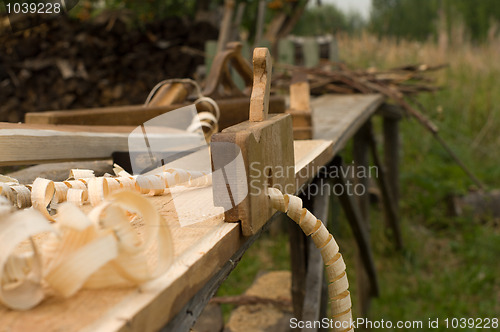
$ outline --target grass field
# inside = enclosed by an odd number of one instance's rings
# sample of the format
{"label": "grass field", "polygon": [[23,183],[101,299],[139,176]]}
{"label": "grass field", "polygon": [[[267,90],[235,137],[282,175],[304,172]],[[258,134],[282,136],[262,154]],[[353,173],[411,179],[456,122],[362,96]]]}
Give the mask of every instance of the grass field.
{"label": "grass field", "polygon": [[[446,212],[446,197],[451,194],[462,194],[475,189],[472,183],[432,137],[414,120],[408,119],[402,122],[401,199],[401,215],[405,249],[402,253],[396,252],[384,234],[382,214],[377,206],[372,207],[372,241],[380,280],[381,296],[373,301],[369,319],[374,320],[422,320],[425,327],[429,319],[439,318],[441,323],[438,330],[445,330],[444,318],[500,318],[500,231],[498,220],[469,217],[449,217]],[[436,94],[419,95],[419,100],[428,110],[427,115],[439,126],[442,136],[478,177],[491,189],[500,187],[500,85],[496,82],[500,74],[500,62],[496,61],[500,52],[500,40],[491,40],[483,45],[471,45],[461,42],[445,48],[432,43],[401,42],[397,43],[390,40],[379,40],[366,34],[357,38],[339,37],[340,58],[353,68],[375,67],[381,69],[419,63],[433,65],[446,63],[450,66],[434,75],[436,82],[444,88]],[[259,270],[277,270],[289,267],[287,238],[284,234],[272,239],[268,234],[252,248],[219,291],[219,295],[238,294],[248,287]],[[356,303],[355,247],[348,224],[341,215],[338,224],[338,239],[346,259],[353,297]]]}

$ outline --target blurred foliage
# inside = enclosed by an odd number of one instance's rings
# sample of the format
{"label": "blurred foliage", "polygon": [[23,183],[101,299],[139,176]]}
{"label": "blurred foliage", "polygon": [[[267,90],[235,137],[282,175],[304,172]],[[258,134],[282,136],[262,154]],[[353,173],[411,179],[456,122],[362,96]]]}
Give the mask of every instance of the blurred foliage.
{"label": "blurred foliage", "polygon": [[302,36],[321,35],[326,33],[333,34],[340,32],[352,33],[360,30],[366,23],[359,13],[353,12],[346,14],[338,9],[334,4],[324,4],[320,6],[309,6],[306,10],[293,30],[293,34]]}
{"label": "blurred foliage", "polygon": [[424,1],[414,0],[373,0],[370,24],[370,30],[380,36],[391,36],[401,39],[425,40],[430,37],[437,36],[439,24],[439,11],[443,10],[444,25],[448,34],[453,33],[453,29],[462,24],[465,31],[473,41],[484,41],[495,30],[500,19],[500,1],[494,0],[471,1],[467,0],[428,0]]}

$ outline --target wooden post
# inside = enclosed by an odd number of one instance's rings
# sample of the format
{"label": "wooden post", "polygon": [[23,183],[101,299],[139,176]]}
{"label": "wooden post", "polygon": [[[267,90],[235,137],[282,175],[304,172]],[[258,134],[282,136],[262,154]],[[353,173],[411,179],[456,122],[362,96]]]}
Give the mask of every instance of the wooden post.
{"label": "wooden post", "polygon": [[311,37],[310,39],[309,37],[304,39],[304,42],[302,46],[303,47],[304,65],[309,68],[316,67],[319,63],[319,47],[318,43],[316,39]]}
{"label": "wooden post", "polygon": [[292,286],[291,286],[293,310],[294,317],[300,320],[302,319],[302,312],[305,296],[306,275],[307,267],[307,238],[303,232],[297,224],[288,218],[289,220],[289,240],[291,264],[292,280]]}
{"label": "wooden post", "polygon": [[[339,176],[334,178],[335,184],[341,185],[344,189],[338,197],[343,210],[349,223],[358,246],[359,252],[361,271],[366,271],[367,277],[366,285],[370,285],[371,295],[376,296],[378,295],[378,286],[377,275],[369,239],[369,234],[366,229],[357,203],[353,196],[348,194],[346,190],[347,184],[347,179],[343,176],[342,172],[339,172]],[[341,157],[336,157],[333,164],[337,167],[343,167]]]}
{"label": "wooden post", "polygon": [[372,155],[373,161],[378,171],[377,181],[381,190],[385,216],[387,224],[392,230],[395,241],[396,247],[399,251],[403,248],[403,244],[400,230],[398,213],[394,198],[392,189],[390,186],[386,170],[380,159],[378,154],[376,141],[371,125],[369,129],[370,135],[370,148]]}
{"label": "wooden post", "polygon": [[280,63],[293,65],[295,61],[295,48],[293,43],[290,39],[286,38],[284,39],[280,39],[278,43],[278,59]]}
{"label": "wooden post", "polygon": [[266,7],[267,5],[265,0],[260,0],[258,6],[257,20],[255,37],[254,44],[254,48],[257,47],[261,46],[261,41],[263,32],[265,16]]}
{"label": "wooden post", "polygon": [[213,61],[217,53],[217,42],[218,41],[210,40],[205,43],[205,57],[206,77],[210,71],[212,64]]}
{"label": "wooden post", "polygon": [[[370,299],[371,295],[374,290],[370,288],[369,278],[366,272],[367,266],[364,264],[361,252],[358,256],[357,263],[359,310],[361,317],[367,317],[370,305]],[[353,157],[355,170],[357,171],[359,167],[364,167],[366,173],[368,169],[369,161],[368,157],[369,139],[367,122],[355,135],[353,143]],[[367,234],[367,241],[369,241],[369,234],[370,230],[369,221],[369,197],[368,193],[369,177],[363,178],[355,178],[354,180],[356,185],[362,185],[365,189],[363,195],[357,195],[356,199],[359,207],[360,215],[362,219],[362,224],[361,226]]]}
{"label": "wooden post", "polygon": [[292,81],[290,87],[290,109],[285,112],[292,115],[292,120],[294,136],[294,140],[312,139],[313,132],[312,131],[312,113],[310,103],[310,87],[305,73],[299,71],[295,71],[292,77]]}
{"label": "wooden post", "polygon": [[[324,291],[324,286],[326,286],[326,280],[324,277],[324,265],[320,252],[315,245],[311,238],[307,238],[307,268],[305,284],[305,295],[302,312],[302,320],[307,321],[318,321],[326,317],[327,299],[327,292]],[[325,224],[328,225],[328,211],[330,196],[330,191],[324,192],[320,190],[319,194],[314,196],[309,201],[305,201],[305,207],[308,208],[311,206],[311,210],[315,216]],[[322,183],[328,180],[324,179],[316,178],[313,183],[321,189]],[[314,328],[310,329],[304,328],[301,332],[310,331],[318,331]]]}
{"label": "wooden post", "polygon": [[[316,321],[320,320],[326,316],[327,298],[327,292],[325,292],[326,281],[324,277],[324,265],[320,252],[315,246],[312,240],[306,237],[298,225],[294,222],[290,222],[289,234],[292,274],[292,300],[294,313],[294,317],[306,321]],[[321,192],[310,199],[303,197],[304,207],[311,211],[317,218],[327,224],[330,192]],[[321,187],[323,179],[316,178],[312,185]],[[317,331],[317,329],[309,329],[305,328],[301,331]]]}
{"label": "wooden post", "polygon": [[398,207],[400,194],[399,189],[399,149],[400,145],[399,126],[399,118],[391,118],[387,116],[383,118],[383,126],[384,162],[386,167],[389,185],[393,196],[395,206]]}
{"label": "wooden post", "polygon": [[226,48],[226,44],[229,40],[231,31],[231,25],[233,13],[235,2],[234,0],[225,0],[224,7],[224,13],[223,17],[219,31],[219,36],[217,46],[217,53],[221,52]]}
{"label": "wooden post", "polygon": [[332,37],[332,39],[329,44],[329,60],[332,62],[338,62],[339,60],[339,54],[338,45],[337,41],[335,37]]}

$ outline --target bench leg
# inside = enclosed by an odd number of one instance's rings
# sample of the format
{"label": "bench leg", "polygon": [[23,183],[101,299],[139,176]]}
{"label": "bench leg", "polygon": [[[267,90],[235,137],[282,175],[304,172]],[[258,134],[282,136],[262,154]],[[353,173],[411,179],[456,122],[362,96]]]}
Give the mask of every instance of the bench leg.
{"label": "bench leg", "polygon": [[[356,171],[362,166],[367,172],[369,164],[368,148],[369,136],[369,125],[370,119],[356,134],[353,141],[353,157],[355,169]],[[370,298],[371,292],[369,278],[366,272],[361,251],[357,259],[357,273],[359,301],[359,312],[361,317],[367,317],[370,305]],[[369,180],[368,176],[363,178],[354,178],[355,184],[360,185],[365,189],[365,193],[362,195],[357,195],[356,198],[359,208],[360,225],[366,233],[366,241],[369,241],[369,233],[370,229],[369,218],[369,196],[368,194]],[[344,208],[353,208],[347,206]]]}
{"label": "bench leg", "polygon": [[403,245],[398,215],[397,202],[393,193],[394,187],[397,186],[387,175],[386,169],[382,163],[379,157],[376,140],[371,125],[369,131],[369,144],[373,160],[374,163],[378,170],[377,180],[382,194],[382,198],[384,209],[384,213],[387,225],[392,229],[396,247],[400,251],[403,247]]}

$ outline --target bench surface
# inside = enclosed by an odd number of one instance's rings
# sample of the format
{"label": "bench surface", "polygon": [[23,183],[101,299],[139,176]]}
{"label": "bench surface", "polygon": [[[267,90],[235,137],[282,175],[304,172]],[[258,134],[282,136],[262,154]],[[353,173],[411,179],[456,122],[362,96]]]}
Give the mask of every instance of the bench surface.
{"label": "bench surface", "polygon": [[313,128],[314,132],[313,139],[323,139],[333,141],[334,149],[335,153],[341,150],[347,142],[381,105],[385,99],[381,94],[363,94],[339,95],[327,94],[311,100],[311,104],[313,111]]}
{"label": "bench surface", "polygon": [[[165,325],[221,268],[245,242],[239,223],[227,223],[223,221],[221,211],[213,208],[210,201],[212,187],[190,189],[180,194],[181,200],[176,199],[176,204],[189,204],[196,201],[191,218],[197,222],[182,228],[173,216],[175,212],[173,201],[166,196],[158,196],[149,198],[169,223],[174,243],[175,258],[172,267],[162,276],[137,288],[90,290],[81,290],[74,296],[68,299],[49,297],[37,307],[27,312],[9,310],[0,305],[0,332],[9,331],[156,331]],[[299,141],[294,142],[296,180],[298,189],[313,179],[318,167],[327,164],[383,102],[383,97],[379,95],[327,95],[312,100],[315,140]]]}
{"label": "bench surface", "polygon": [[[190,204],[195,201],[197,206],[193,206],[191,218],[198,223],[182,227],[175,221],[173,201],[166,196],[148,197],[169,223],[174,243],[175,258],[172,267],[162,276],[138,288],[90,290],[82,290],[69,299],[50,297],[30,311],[11,311],[0,305],[0,331],[76,331],[80,330],[91,331],[155,331],[165,325],[187,302],[228,260],[240,247],[245,239],[241,234],[240,223],[227,223],[223,221],[221,211],[215,208],[210,208],[211,187],[197,189],[189,189],[181,194],[181,199],[176,199],[176,204]],[[332,143],[328,141],[317,140],[313,141],[296,141],[294,145],[295,154],[296,174],[307,174],[307,176],[297,177],[299,186],[312,179],[315,173],[307,167],[323,164],[332,158]]]}

